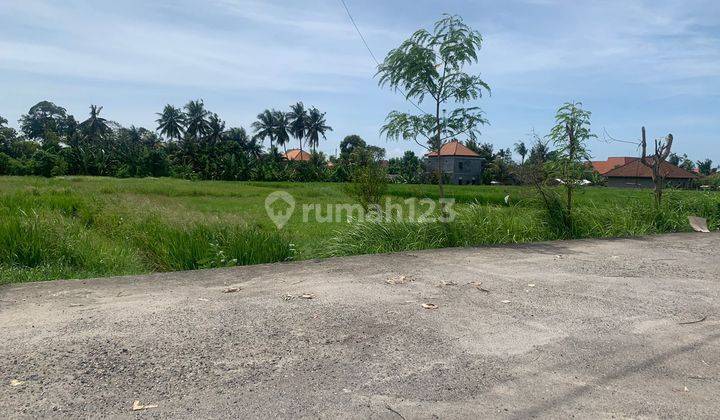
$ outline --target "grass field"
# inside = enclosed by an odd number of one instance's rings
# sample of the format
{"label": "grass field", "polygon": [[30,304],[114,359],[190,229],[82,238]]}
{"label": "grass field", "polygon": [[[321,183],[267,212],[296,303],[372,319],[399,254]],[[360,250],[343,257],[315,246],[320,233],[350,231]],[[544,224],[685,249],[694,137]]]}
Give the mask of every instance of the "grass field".
{"label": "grass field", "polygon": [[[352,202],[339,183],[275,183],[192,181],[172,179],[119,179],[92,177],[39,178],[25,177],[0,177],[0,283],[69,278],[80,278],[228,266],[366,253],[445,247],[550,240],[564,237],[529,190],[520,187],[448,186],[446,196],[455,198],[458,216],[453,223],[422,223],[406,220],[398,223],[339,221],[317,223],[314,212],[309,212],[310,223],[303,223],[303,204],[331,205]],[[691,214],[707,217],[714,229],[720,224],[720,193],[673,191],[667,193],[664,208],[659,213],[653,209],[650,191],[598,188],[580,190],[577,199],[575,237],[605,237],[649,234],[688,229],[686,217]],[[278,230],[267,215],[264,204],[266,196],[276,190],[288,191],[297,201],[297,208],[284,229]],[[406,198],[437,198],[437,187],[432,185],[389,185],[388,197],[407,212]],[[503,202],[507,193],[511,195],[510,206]]]}

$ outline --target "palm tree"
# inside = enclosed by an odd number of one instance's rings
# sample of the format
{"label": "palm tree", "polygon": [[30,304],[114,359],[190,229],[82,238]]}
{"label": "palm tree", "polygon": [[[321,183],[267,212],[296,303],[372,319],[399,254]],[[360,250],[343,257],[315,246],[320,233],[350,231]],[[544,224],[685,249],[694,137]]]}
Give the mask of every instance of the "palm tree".
{"label": "palm tree", "polygon": [[524,142],[520,141],[520,142],[514,144],[514,148],[515,152],[519,154],[521,157],[521,165],[525,164],[524,163],[525,158],[526,154],[527,156],[528,150]]}
{"label": "palm tree", "polygon": [[326,140],[325,131],[332,131],[332,127],[326,125],[325,113],[320,112],[317,108],[313,107],[309,110],[307,122],[306,135],[309,144],[313,149],[313,154],[316,148],[319,144],[319,137],[321,136]]}
{"label": "palm tree", "polygon": [[217,114],[214,113],[209,116],[207,127],[205,140],[213,147],[219,143],[223,141],[223,135],[225,131],[225,122],[221,120]]}
{"label": "palm tree", "polygon": [[155,114],[161,117],[156,120],[158,124],[157,131],[159,131],[161,135],[168,137],[170,139],[180,139],[184,132],[185,117],[180,109],[169,104],[164,107],[162,113]]}
{"label": "palm tree", "polygon": [[302,102],[297,102],[296,104],[290,106],[291,110],[287,115],[289,122],[290,135],[299,140],[301,155],[303,150],[302,143],[307,133],[307,125],[308,115]]}
{"label": "palm tree", "polygon": [[268,139],[270,143],[270,148],[272,149],[276,133],[276,126],[274,117],[272,111],[267,109],[257,115],[257,121],[253,122],[251,125],[254,131],[253,140],[263,140]]}
{"label": "palm tree", "polygon": [[209,114],[209,112],[205,109],[203,101],[201,100],[190,101],[184,106],[185,112],[184,120],[185,124],[185,133],[197,139],[205,135],[209,128],[207,119]]}
{"label": "palm tree", "polygon": [[273,117],[275,129],[275,136],[274,136],[278,146],[283,146],[286,153],[287,151],[286,146],[290,139],[288,131],[289,127],[289,123],[286,114],[280,111],[276,110],[271,111]]}
{"label": "palm tree", "polygon": [[84,130],[90,138],[97,139],[97,136],[103,136],[111,130],[110,125],[113,123],[101,117],[100,114],[103,108],[102,106],[90,105],[90,114],[89,118],[80,124],[80,128]]}
{"label": "palm tree", "polygon": [[243,150],[247,155],[252,157],[257,160],[261,157],[262,153],[262,146],[256,139],[252,138],[244,144]]}

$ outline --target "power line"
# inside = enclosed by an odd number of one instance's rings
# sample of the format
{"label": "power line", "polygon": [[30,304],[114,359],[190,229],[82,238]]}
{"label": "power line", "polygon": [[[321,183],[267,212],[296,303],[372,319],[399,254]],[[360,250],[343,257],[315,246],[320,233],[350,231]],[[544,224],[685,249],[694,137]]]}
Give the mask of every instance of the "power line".
{"label": "power line", "polygon": [[[340,0],[340,1],[348,16],[351,22],[362,41],[365,47],[371,56],[376,65],[380,67],[380,62],[376,57],[356,23],[345,1],[346,0]],[[423,109],[417,104],[413,101],[409,99],[402,89],[397,89],[405,96],[407,101],[411,103],[412,105],[425,114],[431,115]]]}
{"label": "power line", "polygon": [[344,0],[340,0],[350,20],[361,39],[365,47],[368,51],[372,58],[379,67],[380,63],[369,46],[365,38],[358,27],[345,1]]}

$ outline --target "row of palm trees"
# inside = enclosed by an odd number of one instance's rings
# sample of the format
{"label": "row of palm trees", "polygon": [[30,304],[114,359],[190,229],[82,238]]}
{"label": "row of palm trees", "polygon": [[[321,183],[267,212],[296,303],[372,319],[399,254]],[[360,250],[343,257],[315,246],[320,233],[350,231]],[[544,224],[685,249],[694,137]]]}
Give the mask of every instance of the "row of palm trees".
{"label": "row of palm trees", "polygon": [[[298,140],[301,152],[305,141],[315,151],[321,138],[326,139],[326,133],[333,130],[326,122],[325,113],[320,111],[314,106],[306,109],[302,101],[290,106],[290,112],[284,112],[274,109],[267,109],[257,115],[257,120],[251,124],[253,131],[253,139],[262,141],[269,140],[271,150],[275,145],[281,146],[286,150],[291,137]],[[216,114],[210,112],[206,109],[202,100],[189,101],[182,109],[167,104],[156,121],[158,125],[157,129],[160,134],[172,140],[180,140],[186,137],[197,139],[212,137],[225,127]]]}
{"label": "row of palm trees", "polygon": [[302,102],[298,102],[290,107],[290,111],[286,113],[275,109],[267,109],[257,115],[257,120],[251,124],[256,139],[269,140],[272,149],[274,144],[281,146],[287,151],[287,145],[290,141],[290,137],[297,139],[299,143],[299,148],[302,154],[304,140],[315,151],[319,143],[320,137],[326,140],[326,132],[333,130],[327,123],[324,112],[320,112],[316,107],[306,108]]}

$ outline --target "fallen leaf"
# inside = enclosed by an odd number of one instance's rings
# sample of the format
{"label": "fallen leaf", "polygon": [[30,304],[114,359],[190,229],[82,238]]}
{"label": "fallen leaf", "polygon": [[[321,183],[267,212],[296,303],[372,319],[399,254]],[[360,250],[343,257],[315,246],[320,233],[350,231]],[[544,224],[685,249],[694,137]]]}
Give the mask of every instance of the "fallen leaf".
{"label": "fallen leaf", "polygon": [[230,287],[225,289],[221,292],[226,293],[232,293],[237,292],[241,290],[239,287]]}
{"label": "fallen leaf", "polygon": [[437,287],[448,286],[453,286],[457,285],[457,283],[453,281],[444,280],[442,281],[436,285]]}
{"label": "fallen leaf", "polygon": [[387,279],[386,278],[386,283],[394,285],[399,284],[404,284],[410,282],[414,280],[412,277],[403,275],[397,275],[399,276],[394,276]]}
{"label": "fallen leaf", "polygon": [[482,283],[478,281],[477,282],[469,283],[471,284],[478,290],[487,293],[491,292],[490,291],[482,287],[481,288]]}
{"label": "fallen leaf", "polygon": [[10,386],[15,387],[19,386],[24,384],[24,381],[19,380],[15,379],[12,379],[10,382]]}
{"label": "fallen leaf", "polygon": [[143,410],[152,408],[156,408],[159,406],[157,405],[145,405],[141,404],[139,400],[135,400],[133,403],[132,408],[133,411]]}
{"label": "fallen leaf", "polygon": [[422,306],[423,308],[428,309],[435,310],[433,309],[438,309],[438,305],[437,305],[433,303],[423,303]]}

